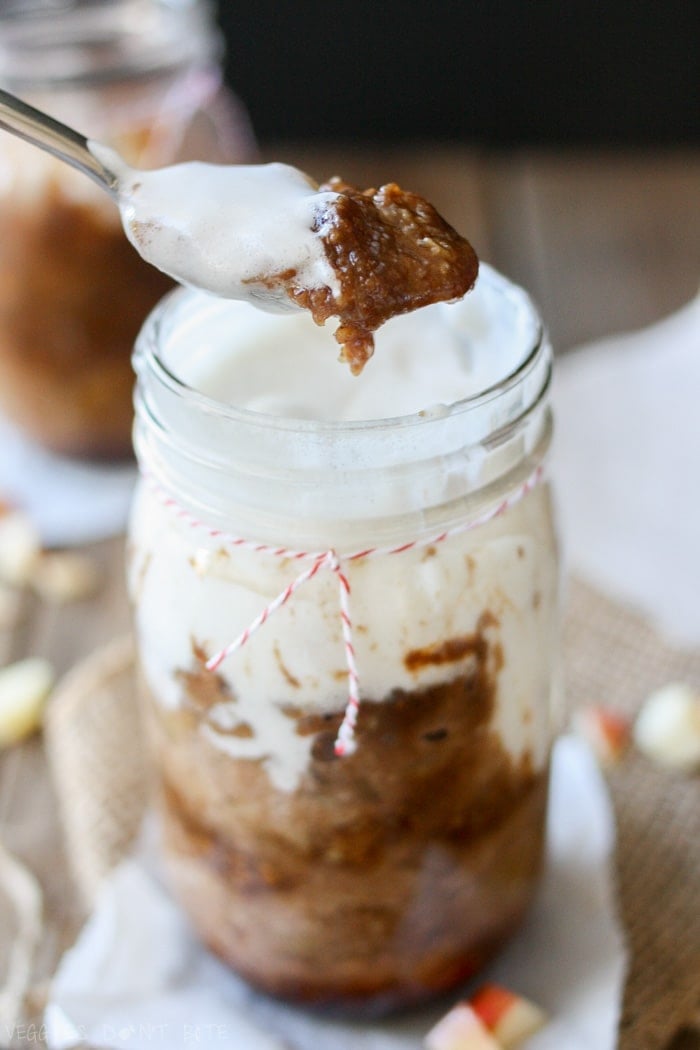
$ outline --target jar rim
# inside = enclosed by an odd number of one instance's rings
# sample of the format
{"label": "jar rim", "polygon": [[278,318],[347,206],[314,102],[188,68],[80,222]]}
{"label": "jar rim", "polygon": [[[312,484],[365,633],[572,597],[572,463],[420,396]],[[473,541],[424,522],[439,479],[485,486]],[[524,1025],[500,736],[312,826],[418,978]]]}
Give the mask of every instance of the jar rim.
{"label": "jar rim", "polygon": [[60,87],[75,88],[104,84],[134,78],[171,74],[188,67],[212,68],[220,61],[223,51],[223,38],[215,24],[211,0],[188,0],[175,4],[160,0],[35,0],[28,3],[9,4],[0,15],[0,81],[18,92]]}
{"label": "jar rim", "polygon": [[[354,420],[318,420],[268,413],[221,401],[202,392],[182,379],[167,365],[158,349],[164,327],[178,308],[184,311],[191,305],[225,302],[193,289],[181,287],[171,291],[159,302],[146,319],[137,340],[134,355],[134,369],[141,376],[145,365],[170,392],[199,407],[209,415],[235,423],[258,426],[265,431],[279,430],[296,433],[333,437],[361,432],[384,433],[388,431],[405,431],[475,411],[521,385],[545,363],[542,381],[528,409],[543,398],[551,381],[551,350],[546,329],[530,296],[519,286],[506,281],[504,287],[517,293],[530,310],[535,323],[532,344],[528,351],[507,374],[484,389],[433,410],[423,410],[403,415]],[[501,276],[482,263],[481,276]]]}
{"label": "jar rim", "polygon": [[135,446],[140,467],[169,491],[185,494],[193,507],[209,517],[235,504],[239,516],[243,505],[278,517],[282,505],[286,513],[313,521],[336,515],[341,506],[344,519],[391,515],[406,509],[421,513],[476,491],[544,456],[551,424],[547,397],[552,371],[552,350],[539,314],[526,292],[484,265],[480,277],[505,293],[519,339],[517,361],[508,361],[508,374],[474,394],[435,409],[382,419],[352,420],[292,418],[233,405],[201,392],[178,376],[178,359],[205,349],[230,328],[231,311],[227,301],[185,288],[170,292],[149,315],[136,342],[134,365],[137,374]]}

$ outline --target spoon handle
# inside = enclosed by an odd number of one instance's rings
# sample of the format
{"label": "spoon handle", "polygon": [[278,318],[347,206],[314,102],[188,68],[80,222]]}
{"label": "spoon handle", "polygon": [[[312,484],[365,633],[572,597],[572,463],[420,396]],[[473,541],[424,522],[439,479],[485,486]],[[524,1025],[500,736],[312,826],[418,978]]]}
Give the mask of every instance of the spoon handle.
{"label": "spoon handle", "polygon": [[5,130],[52,154],[90,177],[115,198],[118,194],[118,180],[116,175],[97,159],[90,150],[88,140],[81,134],[0,88],[0,128]]}

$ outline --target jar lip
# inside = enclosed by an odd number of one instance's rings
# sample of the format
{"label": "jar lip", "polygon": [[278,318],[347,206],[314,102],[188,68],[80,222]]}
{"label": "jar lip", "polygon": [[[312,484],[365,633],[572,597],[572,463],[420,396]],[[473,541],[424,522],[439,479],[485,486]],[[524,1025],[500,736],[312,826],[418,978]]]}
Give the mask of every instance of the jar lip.
{"label": "jar lip", "polygon": [[0,81],[18,92],[100,85],[127,79],[171,74],[188,67],[214,67],[223,54],[223,39],[214,22],[212,4],[207,0],[188,0],[175,4],[162,0],[35,0],[27,2],[11,4],[0,13]]}
{"label": "jar lip", "polygon": [[[527,353],[512,370],[496,382],[480,391],[445,405],[404,415],[372,419],[346,420],[320,420],[266,413],[220,401],[203,393],[180,378],[168,367],[157,349],[163,326],[175,309],[190,300],[202,302],[216,298],[196,290],[182,287],[170,291],[156,306],[145,321],[137,340],[133,361],[135,372],[140,376],[144,361],[171,392],[198,406],[209,415],[231,422],[257,426],[266,431],[280,430],[295,433],[334,437],[345,434],[374,432],[407,431],[430,423],[457,417],[480,408],[524,382],[550,350],[546,329],[529,295],[516,285],[510,285],[521,294],[531,310],[535,324],[532,345]],[[542,389],[549,384],[549,368]]]}

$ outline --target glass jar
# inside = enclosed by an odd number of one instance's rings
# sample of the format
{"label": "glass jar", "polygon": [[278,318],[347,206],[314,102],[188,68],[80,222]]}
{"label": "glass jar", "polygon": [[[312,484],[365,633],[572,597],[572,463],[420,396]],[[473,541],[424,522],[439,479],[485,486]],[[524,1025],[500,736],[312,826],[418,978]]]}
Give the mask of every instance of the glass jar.
{"label": "glass jar", "polygon": [[[542,859],[556,657],[557,562],[548,487],[541,471],[550,441],[550,346],[526,294],[483,266],[475,295],[487,296],[521,346],[514,365],[488,388],[452,405],[391,419],[333,423],[268,414],[214,400],[191,377],[204,359],[234,351],[233,389],[237,388],[235,352],[258,354],[255,309],[179,290],[154,311],[137,341],[136,451],[142,473],[130,521],[129,568],[146,717],[156,771],[164,852],[173,887],[206,944],[253,984],[275,995],[311,1003],[377,1010],[416,1002],[446,990],[476,972],[518,926],[536,885]],[[278,353],[295,360],[281,317]]]}
{"label": "glass jar", "polygon": [[[0,131],[0,411],[35,440],[58,453],[100,458],[129,455],[132,418],[131,348],[141,323],[172,282],[140,259],[123,235],[116,205],[91,180],[39,150]],[[232,96],[222,91],[219,67],[220,43],[208,4],[195,0],[173,4],[163,0],[24,0],[3,5],[0,15],[0,85],[91,137],[112,145],[133,165],[148,168],[193,158],[217,161],[250,159],[253,146],[246,119]]]}

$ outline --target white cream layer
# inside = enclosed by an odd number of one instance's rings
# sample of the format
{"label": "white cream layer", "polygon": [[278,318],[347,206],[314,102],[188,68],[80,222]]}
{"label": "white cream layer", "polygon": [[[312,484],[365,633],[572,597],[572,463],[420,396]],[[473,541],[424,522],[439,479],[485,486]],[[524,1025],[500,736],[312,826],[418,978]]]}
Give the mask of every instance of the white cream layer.
{"label": "white cream layer", "polygon": [[[513,757],[529,752],[536,767],[544,761],[551,734],[551,658],[553,650],[556,579],[548,493],[542,485],[498,520],[432,548],[370,559],[349,566],[355,646],[363,696],[380,702],[395,689],[414,690],[455,677],[469,669],[471,659],[409,671],[407,653],[477,632],[481,614],[490,613],[494,623],[486,628],[495,675],[497,646],[504,661],[498,674],[494,728]],[[132,518],[131,586],[145,678],[158,702],[175,709],[184,701],[177,671],[195,669],[193,641],[211,655],[231,642],[304,567],[271,555],[229,549],[182,524],[142,482]],[[236,699],[210,710],[205,731],[213,743],[237,757],[263,760],[272,781],[282,789],[293,790],[307,764],[311,739],[295,733],[295,722],[282,710],[288,705],[310,712],[341,711],[348,697],[336,578],[328,572],[309,582],[219,669]],[[252,729],[252,737],[243,738],[216,732],[244,722]]]}

